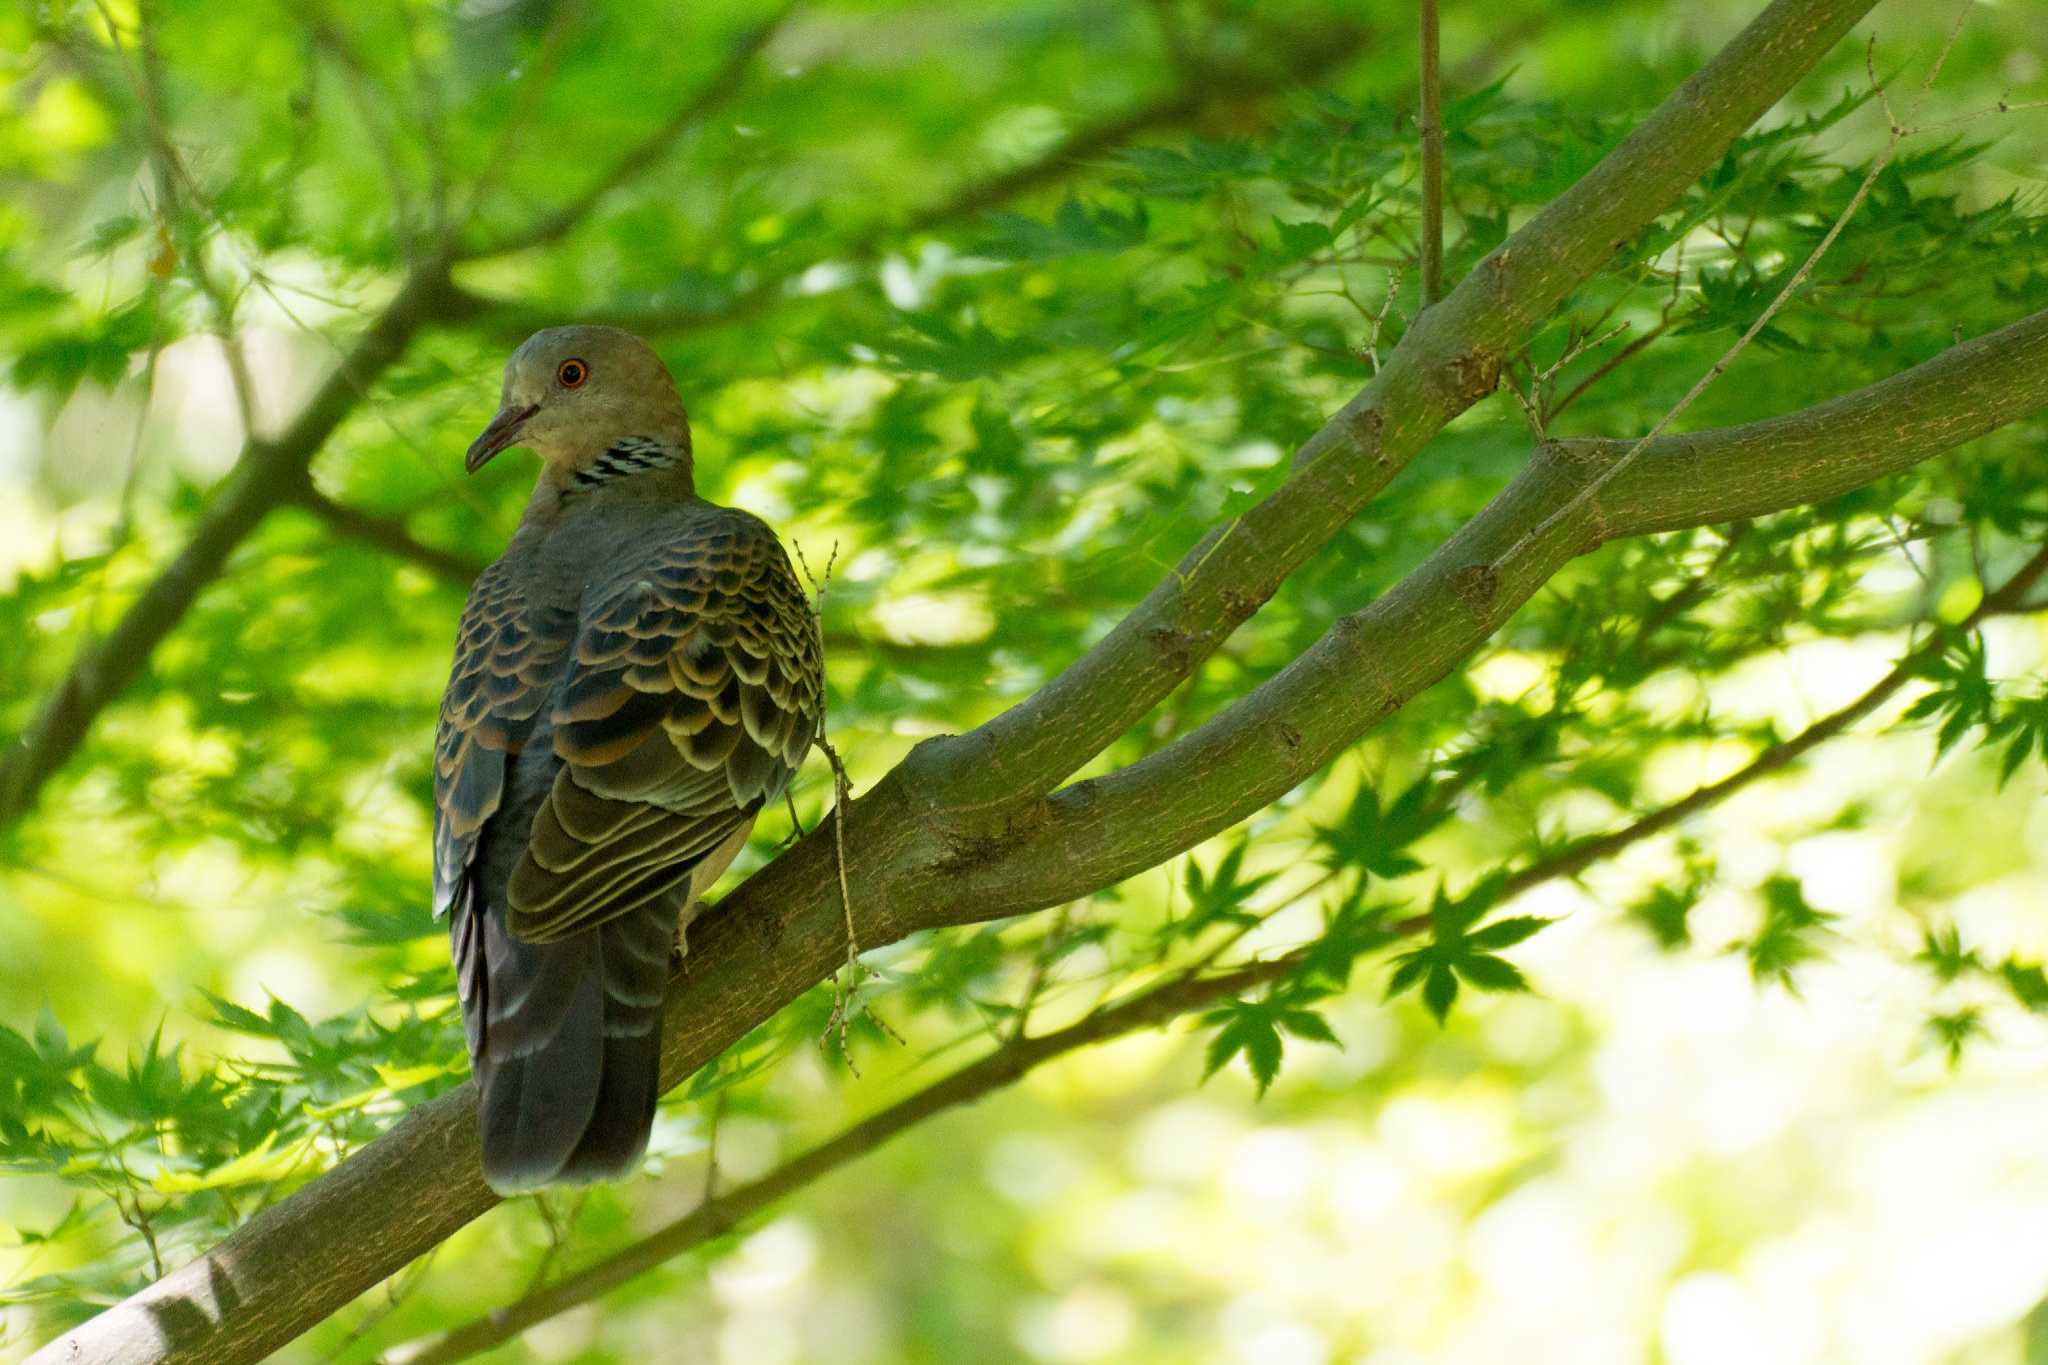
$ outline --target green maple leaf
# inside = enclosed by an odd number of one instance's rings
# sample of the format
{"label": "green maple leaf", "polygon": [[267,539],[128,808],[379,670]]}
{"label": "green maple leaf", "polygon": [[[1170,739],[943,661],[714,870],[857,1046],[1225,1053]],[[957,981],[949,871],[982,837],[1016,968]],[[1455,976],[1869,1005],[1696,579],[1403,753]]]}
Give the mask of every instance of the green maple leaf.
{"label": "green maple leaf", "polygon": [[1488,992],[1528,992],[1533,988],[1518,968],[1497,953],[1524,941],[1553,921],[1531,916],[1510,917],[1474,928],[1498,897],[1501,877],[1489,877],[1460,900],[1450,900],[1440,890],[1431,911],[1432,942],[1397,956],[1384,998],[1391,999],[1419,985],[1422,1003],[1442,1027],[1464,984]]}

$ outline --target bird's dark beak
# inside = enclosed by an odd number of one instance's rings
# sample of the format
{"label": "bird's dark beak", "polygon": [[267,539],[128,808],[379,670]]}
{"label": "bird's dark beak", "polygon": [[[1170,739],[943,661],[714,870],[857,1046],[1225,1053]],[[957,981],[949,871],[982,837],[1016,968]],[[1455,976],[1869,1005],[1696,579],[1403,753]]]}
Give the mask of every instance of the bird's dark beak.
{"label": "bird's dark beak", "polygon": [[466,472],[475,473],[500,452],[515,443],[523,426],[539,409],[538,404],[521,407],[506,406],[499,411],[468,449],[465,461]]}

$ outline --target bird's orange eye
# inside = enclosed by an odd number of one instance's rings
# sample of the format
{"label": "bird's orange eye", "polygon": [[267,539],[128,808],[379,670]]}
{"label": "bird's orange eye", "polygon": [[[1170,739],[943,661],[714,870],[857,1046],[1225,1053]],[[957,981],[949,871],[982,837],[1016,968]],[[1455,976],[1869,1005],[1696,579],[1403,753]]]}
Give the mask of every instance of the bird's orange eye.
{"label": "bird's orange eye", "polygon": [[581,360],[572,358],[562,362],[558,368],[557,374],[558,382],[566,388],[576,388],[583,384],[589,375],[587,365]]}

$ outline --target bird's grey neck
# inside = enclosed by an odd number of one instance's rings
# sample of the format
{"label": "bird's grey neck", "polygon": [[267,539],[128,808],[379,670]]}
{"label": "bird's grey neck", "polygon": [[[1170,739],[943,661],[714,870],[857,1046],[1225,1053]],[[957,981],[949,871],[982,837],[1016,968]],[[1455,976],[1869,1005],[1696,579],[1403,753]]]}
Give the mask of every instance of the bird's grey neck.
{"label": "bird's grey neck", "polygon": [[667,473],[672,477],[662,482],[673,482],[675,473],[680,472],[685,483],[689,482],[691,453],[687,443],[679,444],[664,439],[647,437],[627,437],[616,441],[591,465],[574,473],[564,491],[571,494],[588,491],[651,474]]}

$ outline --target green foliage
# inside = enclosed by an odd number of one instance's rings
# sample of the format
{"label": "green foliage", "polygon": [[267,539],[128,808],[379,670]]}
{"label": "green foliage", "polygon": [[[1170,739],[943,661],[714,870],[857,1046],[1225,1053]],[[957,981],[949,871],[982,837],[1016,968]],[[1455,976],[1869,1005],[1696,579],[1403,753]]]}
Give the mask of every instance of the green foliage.
{"label": "green foliage", "polygon": [[1822,941],[1831,934],[1827,926],[1835,917],[1810,905],[1798,878],[1777,874],[1767,879],[1760,888],[1763,916],[1760,928],[1743,947],[1752,976],[1759,982],[1774,980],[1788,989],[1793,989],[1795,969],[1823,954]]}
{"label": "green foliage", "polygon": [[1235,1001],[1204,1016],[1204,1022],[1218,1028],[1206,1048],[1204,1076],[1212,1075],[1241,1052],[1261,1097],[1277,1076],[1282,1062],[1285,1037],[1342,1046],[1324,1016],[1283,994],[1261,1001]]}
{"label": "green foliage", "polygon": [[[320,493],[456,560],[393,552],[287,504],[242,540],[23,822],[0,834],[0,1138],[23,1273],[7,1294],[47,1330],[145,1282],[373,1139],[464,1072],[444,942],[427,913],[430,738],[465,573],[500,549],[527,493],[509,458],[465,480],[459,454],[491,408],[504,352],[540,320],[639,319],[677,374],[693,416],[704,492],[757,509],[833,576],[824,598],[832,734],[865,789],[923,735],[964,732],[1040,686],[1151,590],[1202,533],[1284,477],[1289,452],[1373,375],[1416,318],[1417,179],[1408,8],[1230,3],[1087,9],[1033,1],[992,7],[807,6],[717,110],[606,190],[559,239],[457,266],[477,306],[451,309],[359,393],[310,470]],[[1448,1017],[1533,988],[1507,953],[1554,921],[1505,897],[1581,839],[1620,828],[1791,738],[1800,722],[1772,668],[1852,657],[1858,685],[1942,632],[1891,711],[1890,772],[1789,816],[1759,799],[1741,836],[1785,844],[1897,813],[1899,789],[1925,782],[1973,808],[2029,798],[2048,769],[2048,699],[2008,621],[2037,599],[1970,616],[2048,532],[2038,418],[1872,488],[1746,524],[1615,542],[1575,562],[1469,660],[1243,831],[1061,913],[872,945],[851,998],[810,991],[664,1101],[653,1169],[679,1183],[727,1123],[758,1148],[793,1153],[979,1052],[1163,979],[1284,960],[1260,991],[1204,1010],[1204,1076],[1242,1060],[1268,1112],[1370,1113],[1382,1091],[1318,1085],[1346,1019],[1361,968],[1419,999],[1384,1087],[1469,1062]],[[144,102],[132,7],[45,6],[5,20],[0,130],[0,334],[8,432],[0,531],[0,740],[26,734],[67,668],[187,545],[228,484],[238,414],[214,338],[231,315],[273,434],[445,225],[478,251],[570,205],[707,81],[758,7],[600,4],[146,9],[177,168],[163,165]],[[1574,294],[1508,367],[1548,435],[1647,431],[1776,296],[1852,198],[1880,132],[1859,52],[1843,51]],[[2040,135],[2007,121],[1908,143],[1820,267],[1684,424],[1746,423],[1855,389],[2048,303],[2048,213],[2013,171]],[[1460,278],[1622,138],[1691,67],[1691,31],[1749,10],[1641,4],[1530,6],[1530,36],[1489,41],[1449,86],[1449,275]],[[1462,418],[1102,760],[1119,766],[1188,733],[1394,585],[1521,469],[1532,441],[1521,407],[1502,394]],[[1583,876],[1584,917],[1788,989],[1858,927],[1814,907],[1800,878],[1722,876],[1724,828],[1708,813]],[[924,1148],[918,1188],[885,1211],[931,1235],[899,1274],[905,1359],[1005,1359],[1010,1306],[1051,1294],[1024,1253],[974,1242],[999,1221],[981,1184],[994,1127]],[[529,1201],[392,1298],[308,1345],[352,1361],[491,1307],[565,1238]],[[1921,944],[1929,1040],[1953,1062],[2048,1002],[2037,944],[1974,939],[1938,914],[1885,941]],[[1923,855],[1901,875],[1901,914],[1999,876],[1990,839],[1967,860]],[[633,1188],[591,1199],[573,1259],[645,1230]],[[2010,37],[1951,65],[1958,110],[2002,92]],[[1732,944],[1698,912],[1715,895],[1755,909],[1757,927]],[[805,829],[831,799],[821,763],[794,792]],[[792,833],[780,811],[764,814],[744,872]],[[1161,55],[1161,14],[1190,26],[1192,65]],[[1363,24],[1373,32],[1342,65],[1294,78]]]}
{"label": "green foliage", "polygon": [[1487,992],[1525,992],[1533,989],[1519,970],[1498,952],[1527,940],[1550,922],[1536,916],[1511,916],[1474,928],[1499,899],[1499,878],[1492,878],[1456,900],[1439,890],[1429,912],[1430,944],[1396,955],[1386,990],[1387,999],[1419,987],[1421,1000],[1440,1025],[1445,1024],[1463,983]]}

